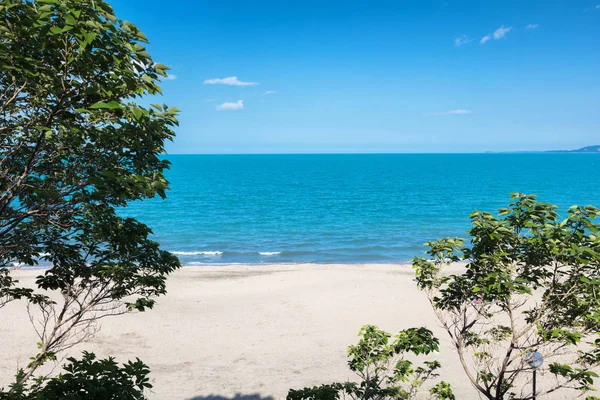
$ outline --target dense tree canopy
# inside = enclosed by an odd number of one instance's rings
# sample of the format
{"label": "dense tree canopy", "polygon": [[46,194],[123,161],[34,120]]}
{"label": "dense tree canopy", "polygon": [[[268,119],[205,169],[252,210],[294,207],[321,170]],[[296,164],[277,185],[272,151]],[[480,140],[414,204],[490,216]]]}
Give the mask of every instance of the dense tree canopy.
{"label": "dense tree canopy", "polygon": [[[15,298],[26,297],[41,307],[40,352],[29,367],[31,371],[55,352],[68,347],[96,318],[133,309],[142,310],[153,305],[153,297],[165,293],[165,277],[180,265],[177,259],[150,239],[151,229],[134,219],[120,217],[116,211],[128,202],[164,195],[168,184],[163,174],[169,163],[161,157],[165,141],[173,139],[178,109],[159,104],[140,106],[139,98],[160,94],[159,80],[166,75],[166,66],[154,62],[144,47],[146,38],[133,23],[118,20],[108,4],[100,0],[0,0],[0,307]],[[19,287],[9,271],[13,265],[35,265],[41,262],[52,267],[37,278],[37,288],[60,292],[63,301],[55,304],[34,290]]]}

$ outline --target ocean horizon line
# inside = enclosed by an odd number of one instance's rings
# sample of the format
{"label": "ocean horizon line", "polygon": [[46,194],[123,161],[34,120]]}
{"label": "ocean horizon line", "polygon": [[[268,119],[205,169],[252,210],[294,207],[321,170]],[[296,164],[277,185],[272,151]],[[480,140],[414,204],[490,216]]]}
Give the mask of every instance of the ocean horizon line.
{"label": "ocean horizon line", "polygon": [[516,150],[514,151],[490,151],[468,152],[263,152],[248,152],[208,153],[172,153],[168,152],[164,155],[193,156],[199,156],[197,155],[208,156],[235,155],[246,155],[250,156],[257,155],[328,155],[332,156],[337,155],[488,155],[511,154],[570,154],[598,154],[596,153],[589,153],[564,150]]}

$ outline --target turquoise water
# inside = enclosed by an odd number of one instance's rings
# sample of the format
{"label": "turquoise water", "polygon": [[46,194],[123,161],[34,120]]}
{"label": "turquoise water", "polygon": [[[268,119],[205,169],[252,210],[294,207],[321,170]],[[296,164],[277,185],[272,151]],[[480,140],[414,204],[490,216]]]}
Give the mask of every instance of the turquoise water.
{"label": "turquoise water", "polygon": [[172,187],[166,200],[155,199],[131,204],[123,213],[138,218],[154,229],[155,237],[165,249],[177,253],[183,264],[226,263],[287,263],[310,262],[327,263],[401,262],[422,254],[424,242],[446,236],[464,236],[469,226],[468,215],[475,209],[493,211],[507,204],[512,191],[537,194],[542,201],[552,202],[564,208],[573,204],[591,204],[600,206],[600,155],[592,154],[411,154],[377,155],[169,155],[172,166],[167,175]]}

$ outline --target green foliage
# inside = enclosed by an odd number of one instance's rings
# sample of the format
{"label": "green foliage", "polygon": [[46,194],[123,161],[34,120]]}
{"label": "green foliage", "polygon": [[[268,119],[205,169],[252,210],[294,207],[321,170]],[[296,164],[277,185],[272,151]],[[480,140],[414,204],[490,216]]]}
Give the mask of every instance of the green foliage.
{"label": "green foliage", "polygon": [[24,298],[35,304],[46,303],[48,300],[46,296],[34,293],[33,289],[17,287],[18,280],[15,280],[10,274],[9,268],[0,268],[0,308],[10,301],[12,300]]}
{"label": "green foliage", "polygon": [[[362,327],[359,333],[361,337],[358,344],[350,346],[348,350],[349,368],[360,377],[360,382],[335,383],[296,390],[289,390],[287,400],[335,400],[347,396],[353,399],[416,399],[426,381],[437,377],[436,370],[440,368],[440,363],[436,361],[424,361],[424,366],[415,368],[412,362],[403,358],[407,352],[416,355],[428,354],[439,349],[439,340],[433,336],[432,332],[424,328],[412,328],[402,331],[394,338],[388,333],[371,324]],[[440,382],[428,391],[436,399],[454,400],[450,385],[444,382]]]}
{"label": "green foliage", "polygon": [[[462,239],[444,239],[428,244],[427,258],[414,258],[417,286],[426,292],[439,319],[446,328],[458,351],[464,368],[475,387],[488,399],[529,399],[532,394],[529,385],[523,384],[530,378],[531,368],[525,363],[525,355],[532,351],[540,351],[546,359],[545,368],[553,378],[543,393],[569,387],[585,392],[593,389],[594,367],[600,365],[600,341],[597,335],[600,330],[600,252],[599,224],[595,220],[600,214],[600,210],[591,206],[575,206],[568,208],[566,218],[561,219],[554,205],[538,202],[534,196],[514,193],[509,206],[500,210],[498,216],[478,211],[471,214],[470,246],[465,247]],[[468,262],[463,273],[447,274],[441,270],[452,262],[461,260]]]}
{"label": "green foliage", "polygon": [[[102,1],[46,1],[0,0],[0,53],[0,268],[6,268],[11,262],[35,266],[40,258],[55,266],[38,279],[39,288],[64,291],[81,277],[85,285],[110,286],[114,299],[137,294],[142,300],[164,292],[164,276],[179,265],[177,259],[149,239],[150,229],[135,220],[118,217],[114,209],[128,202],[158,195],[164,197],[168,185],[162,173],[169,163],[158,156],[164,152],[164,140],[172,140],[177,110],[160,105],[142,108],[133,99],[159,93],[158,79],[166,74],[166,67],[154,63],[142,44],[148,40],[131,22],[117,20],[110,6]],[[9,292],[15,283],[3,279],[1,289],[6,296],[29,296],[24,292]],[[143,308],[152,304],[132,302],[132,307]]]}
{"label": "green foliage", "polygon": [[348,389],[351,391],[354,385],[350,384],[333,383],[329,384],[296,390],[291,388],[287,396],[287,400],[336,400],[340,399],[341,394]]}
{"label": "green foliage", "polygon": [[[7,400],[54,400],[58,399],[81,400],[145,400],[144,390],[152,387],[147,376],[150,372],[147,366],[138,359],[134,362],[129,362],[121,366],[111,358],[96,360],[96,356],[92,353],[84,352],[81,359],[67,358],[69,363],[64,366],[64,372],[53,378],[47,379],[39,379],[30,387],[20,384],[14,386],[14,390],[10,393],[0,394],[0,399]],[[17,377],[17,382],[23,381]],[[20,371],[21,376],[24,371]]]}
{"label": "green foliage", "polygon": [[443,381],[438,383],[430,389],[430,393],[432,394],[434,399],[445,400],[455,400],[455,397],[453,393],[450,384]]}
{"label": "green foliage", "polygon": [[[133,23],[117,19],[109,5],[101,0],[0,0],[0,307],[11,300],[23,298],[38,306],[38,318],[34,318],[40,338],[40,350],[19,379],[27,381],[38,366],[51,359],[59,352],[86,338],[98,318],[131,310],[142,311],[153,306],[155,297],[164,294],[166,276],[181,265],[175,256],[163,250],[151,238],[150,228],[134,219],[120,217],[116,211],[130,202],[164,195],[169,186],[163,174],[170,164],[162,157],[165,141],[174,138],[178,109],[159,104],[143,107],[137,100],[161,94],[159,83],[168,68],[153,61],[145,48],[146,38]],[[59,292],[62,302],[54,303],[37,290],[21,288],[9,272],[12,265],[37,265],[41,259],[52,266],[36,279],[38,289]]]}

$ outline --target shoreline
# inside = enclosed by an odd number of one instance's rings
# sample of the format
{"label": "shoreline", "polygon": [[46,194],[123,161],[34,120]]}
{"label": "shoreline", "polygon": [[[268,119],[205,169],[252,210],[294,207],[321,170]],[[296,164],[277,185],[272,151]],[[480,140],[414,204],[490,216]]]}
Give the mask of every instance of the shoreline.
{"label": "shoreline", "polygon": [[[208,268],[263,268],[286,267],[345,267],[368,267],[372,266],[395,267],[403,267],[412,268],[412,262],[408,261],[402,261],[398,262],[366,262],[362,263],[358,262],[259,262],[255,263],[247,262],[233,263],[229,262],[219,263],[199,263],[194,262],[185,264],[181,264],[181,269]],[[52,269],[52,265],[39,265],[37,266],[23,266],[7,267],[13,273],[19,274],[24,271],[35,271]],[[452,262],[451,266],[466,266],[469,262]]]}

